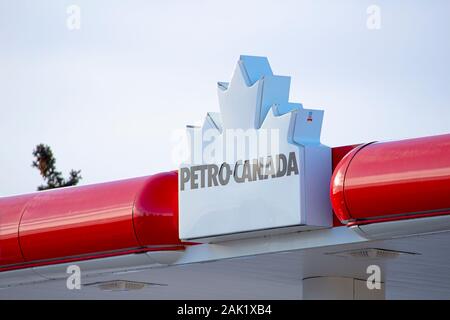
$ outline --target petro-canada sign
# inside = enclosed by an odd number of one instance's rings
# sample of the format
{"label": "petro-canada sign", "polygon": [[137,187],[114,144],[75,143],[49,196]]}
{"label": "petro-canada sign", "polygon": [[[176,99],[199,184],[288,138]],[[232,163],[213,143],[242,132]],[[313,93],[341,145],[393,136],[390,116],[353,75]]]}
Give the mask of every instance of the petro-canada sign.
{"label": "petro-canada sign", "polygon": [[299,171],[295,152],[291,152],[288,156],[281,154],[276,155],[274,159],[270,155],[265,158],[260,159],[256,159],[251,162],[248,160],[236,162],[233,167],[225,162],[219,166],[215,164],[193,166],[180,168],[180,191],[184,191],[188,183],[190,184],[190,190],[201,188],[227,185],[232,178],[237,183],[249,182],[263,180],[270,178],[279,178],[293,174],[298,175]]}
{"label": "petro-canada sign", "polygon": [[179,229],[181,239],[210,242],[229,239],[332,227],[332,213],[328,196],[331,173],[331,149],[320,143],[320,134],[324,111],[305,109],[300,103],[289,103],[290,77],[273,75],[267,57],[240,56],[230,83],[218,82],[218,89],[220,113],[208,113],[201,127],[187,126],[190,158],[179,167]]}

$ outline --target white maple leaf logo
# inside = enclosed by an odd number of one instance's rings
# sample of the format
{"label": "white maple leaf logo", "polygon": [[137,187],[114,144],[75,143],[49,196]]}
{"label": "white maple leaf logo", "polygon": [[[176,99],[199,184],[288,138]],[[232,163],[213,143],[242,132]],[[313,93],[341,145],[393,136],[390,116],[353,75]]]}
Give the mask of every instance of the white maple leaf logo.
{"label": "white maple leaf logo", "polygon": [[[227,161],[232,162],[243,157],[257,156],[276,153],[279,149],[278,145],[288,142],[294,144],[320,144],[320,134],[323,116],[323,111],[317,110],[304,109],[301,103],[289,103],[289,97],[291,77],[274,75],[267,58],[242,55],[237,63],[230,82],[218,82],[218,93],[220,113],[208,112],[201,127],[193,126],[188,126],[191,156],[190,164],[196,164]],[[247,140],[248,150],[253,148],[252,136],[254,141],[271,139],[262,143],[270,145],[262,149],[257,146],[258,151],[247,150],[243,152],[226,152],[235,149],[241,149],[234,139],[244,144]],[[227,131],[231,139],[224,138]]]}

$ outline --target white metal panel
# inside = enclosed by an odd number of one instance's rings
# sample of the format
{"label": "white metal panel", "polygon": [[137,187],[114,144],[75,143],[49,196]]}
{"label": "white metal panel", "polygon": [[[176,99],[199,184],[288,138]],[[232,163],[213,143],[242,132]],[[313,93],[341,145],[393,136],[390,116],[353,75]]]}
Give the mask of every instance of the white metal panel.
{"label": "white metal panel", "polygon": [[[221,245],[205,244],[193,247],[176,266],[145,268],[132,273],[112,273],[99,276],[82,277],[82,284],[111,280],[125,280],[158,283],[163,285],[127,292],[105,292],[93,286],[84,287],[80,290],[67,290],[65,279],[35,283],[0,290],[0,299],[178,299],[302,299],[302,279],[316,276],[335,277],[348,277],[360,279],[367,277],[366,269],[368,265],[375,264],[380,266],[387,299],[450,299],[450,232],[378,241],[357,240],[355,233],[345,228],[338,228],[337,233],[331,230],[322,230],[297,234],[281,235],[267,239],[248,239],[236,241]],[[394,259],[357,259],[338,257],[327,253],[369,247],[419,253],[415,255],[402,255]],[[209,263],[191,263],[196,261]]]}
{"label": "white metal panel", "polygon": [[432,233],[448,231],[450,230],[450,216],[448,215],[441,216],[418,218],[405,219],[396,221],[374,223],[352,227],[352,229],[360,234],[360,235],[369,239],[386,239],[396,237],[412,236],[412,235]]}
{"label": "white metal panel", "polygon": [[[323,111],[303,109],[301,104],[289,102],[290,77],[274,76],[266,58],[242,56],[238,63],[230,83],[226,85],[219,83],[219,99],[221,112],[220,129],[208,114],[202,128],[196,130],[190,129],[190,148],[193,159],[181,165],[179,185],[179,231],[181,239],[208,242],[276,234],[287,232],[310,230],[332,227],[332,212],[329,197],[329,183],[331,175],[331,152],[330,148],[320,144],[320,134],[323,117]],[[278,174],[263,178],[256,178],[254,164],[256,159],[261,167],[274,163]],[[250,145],[242,156],[234,152],[239,146],[233,142],[230,148],[230,129],[237,140],[244,141],[248,139]],[[252,169],[251,174],[254,177],[243,182],[236,179],[245,168],[245,160]],[[278,159],[285,159],[287,165],[295,163],[295,170],[285,169]],[[212,171],[216,173],[220,183],[212,183]],[[216,147],[214,157],[210,157],[208,152],[212,147]],[[212,132],[207,139],[197,136],[206,132]],[[261,145],[261,140],[271,145],[265,150]],[[219,148],[223,154],[217,154]],[[215,115],[217,122],[220,116]]]}

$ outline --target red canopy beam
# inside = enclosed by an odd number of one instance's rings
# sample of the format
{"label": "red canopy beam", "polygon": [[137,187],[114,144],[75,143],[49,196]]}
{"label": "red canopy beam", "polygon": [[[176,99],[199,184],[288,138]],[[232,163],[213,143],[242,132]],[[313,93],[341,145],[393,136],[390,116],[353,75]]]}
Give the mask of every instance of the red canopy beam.
{"label": "red canopy beam", "polygon": [[359,146],[348,153],[338,164],[333,174],[331,184],[331,199],[333,208],[340,221],[349,225],[359,225],[380,222],[450,214],[450,134],[444,135],[380,143],[371,143]]}
{"label": "red canopy beam", "polygon": [[22,196],[0,198],[0,271],[39,265],[59,263],[67,261],[81,260],[139,252],[167,250],[183,250],[183,244],[178,237],[178,184],[177,171],[150,176],[99,184],[50,190]]}

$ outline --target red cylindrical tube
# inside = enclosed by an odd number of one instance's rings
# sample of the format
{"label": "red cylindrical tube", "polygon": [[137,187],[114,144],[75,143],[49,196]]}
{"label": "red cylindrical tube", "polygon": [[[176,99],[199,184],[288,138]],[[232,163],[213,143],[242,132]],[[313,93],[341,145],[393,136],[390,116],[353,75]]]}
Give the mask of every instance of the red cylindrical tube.
{"label": "red cylindrical tube", "polygon": [[450,214],[450,134],[437,136],[380,143],[371,143],[357,147],[346,155],[337,166],[333,174],[331,184],[331,198],[333,209],[341,221],[350,224],[359,224],[439,215]]}
{"label": "red cylindrical tube", "polygon": [[178,237],[178,203],[177,172],[169,172],[151,176],[85,186],[64,188],[40,192],[25,196],[0,198],[0,268],[15,265],[28,265],[43,262],[57,263],[62,260],[77,258],[124,254],[138,251],[171,250],[175,247],[184,248]]}

